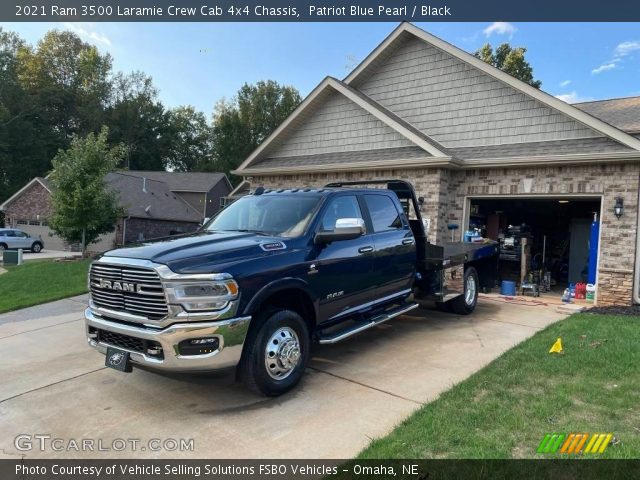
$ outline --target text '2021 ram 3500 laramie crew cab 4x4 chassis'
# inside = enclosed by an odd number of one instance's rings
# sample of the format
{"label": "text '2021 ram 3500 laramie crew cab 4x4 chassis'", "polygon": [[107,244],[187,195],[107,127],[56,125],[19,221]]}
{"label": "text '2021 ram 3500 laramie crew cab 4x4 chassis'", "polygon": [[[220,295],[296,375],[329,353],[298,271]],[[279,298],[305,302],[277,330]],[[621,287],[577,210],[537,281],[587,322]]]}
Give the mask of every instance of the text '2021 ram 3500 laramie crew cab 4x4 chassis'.
{"label": "text '2021 ram 3500 laramie crew cab 4x4 chassis'", "polygon": [[279,395],[297,384],[308,362],[312,342],[332,344],[418,307],[413,299],[430,299],[457,313],[466,315],[475,309],[479,288],[494,286],[497,262],[496,244],[453,243],[443,247],[428,243],[420,212],[421,206],[410,183],[391,180],[366,184],[382,188],[359,188],[363,184],[339,183],[318,189],[267,190],[260,188],[224,209],[198,232],[109,251],[92,264],[89,275],[91,299],[86,314],[86,328],[89,344],[106,354],[105,365],[128,372],[133,364],[165,371],[197,372],[236,367],[239,377],[250,387],[267,395]]}

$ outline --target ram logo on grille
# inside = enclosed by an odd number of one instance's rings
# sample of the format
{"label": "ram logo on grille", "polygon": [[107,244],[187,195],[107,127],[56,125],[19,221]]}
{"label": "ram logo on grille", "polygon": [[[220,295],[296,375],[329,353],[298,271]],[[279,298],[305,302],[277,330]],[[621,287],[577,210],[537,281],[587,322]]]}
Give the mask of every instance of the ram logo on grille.
{"label": "ram logo on grille", "polygon": [[109,281],[104,279],[100,279],[100,287],[106,289],[118,291],[129,292],[136,292],[141,293],[141,287],[133,283],[120,282],[116,281]]}

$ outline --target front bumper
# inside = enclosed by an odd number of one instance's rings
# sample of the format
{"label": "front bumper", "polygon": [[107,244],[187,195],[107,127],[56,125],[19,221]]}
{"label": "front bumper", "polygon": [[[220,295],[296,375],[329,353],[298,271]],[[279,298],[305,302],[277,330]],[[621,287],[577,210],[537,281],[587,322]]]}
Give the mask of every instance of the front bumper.
{"label": "front bumper", "polygon": [[[251,318],[250,316],[216,321],[181,323],[172,324],[162,329],[158,329],[121,323],[98,315],[89,308],[85,310],[85,321],[88,344],[105,354],[109,345],[130,352],[131,363],[159,370],[185,372],[212,371],[235,367],[239,361]],[[101,341],[95,330],[101,330],[147,341],[156,342],[162,347],[162,359],[139,351]],[[218,348],[210,353],[185,356],[179,354],[178,344],[182,341],[202,337],[217,337],[219,341]]]}

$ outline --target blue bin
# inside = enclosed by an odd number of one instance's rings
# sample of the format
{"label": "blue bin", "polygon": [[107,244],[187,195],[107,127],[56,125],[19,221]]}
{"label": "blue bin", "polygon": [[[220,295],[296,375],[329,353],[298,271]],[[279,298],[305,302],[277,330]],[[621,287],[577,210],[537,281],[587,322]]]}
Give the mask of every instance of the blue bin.
{"label": "blue bin", "polygon": [[516,294],[516,282],[512,281],[502,281],[501,284],[501,288],[500,293],[501,295],[510,296],[515,296]]}

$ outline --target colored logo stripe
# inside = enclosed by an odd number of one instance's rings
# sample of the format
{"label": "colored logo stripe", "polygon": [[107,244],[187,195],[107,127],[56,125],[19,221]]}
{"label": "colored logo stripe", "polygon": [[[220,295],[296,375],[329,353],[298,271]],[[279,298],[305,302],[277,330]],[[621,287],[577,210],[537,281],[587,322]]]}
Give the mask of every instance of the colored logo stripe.
{"label": "colored logo stripe", "polygon": [[587,445],[584,453],[603,453],[606,449],[613,435],[612,433],[603,433],[599,434],[594,434]]}
{"label": "colored logo stripe", "polygon": [[543,439],[538,448],[537,453],[555,453],[561,444],[565,437],[565,434],[558,434],[554,433],[552,434],[547,434]]}
{"label": "colored logo stripe", "polygon": [[538,447],[537,453],[554,453],[558,452],[568,454],[578,454],[584,450],[585,454],[603,453],[606,449],[613,435],[612,433],[596,433],[592,434],[584,433],[571,433],[567,434],[551,433],[547,433],[544,437]]}

